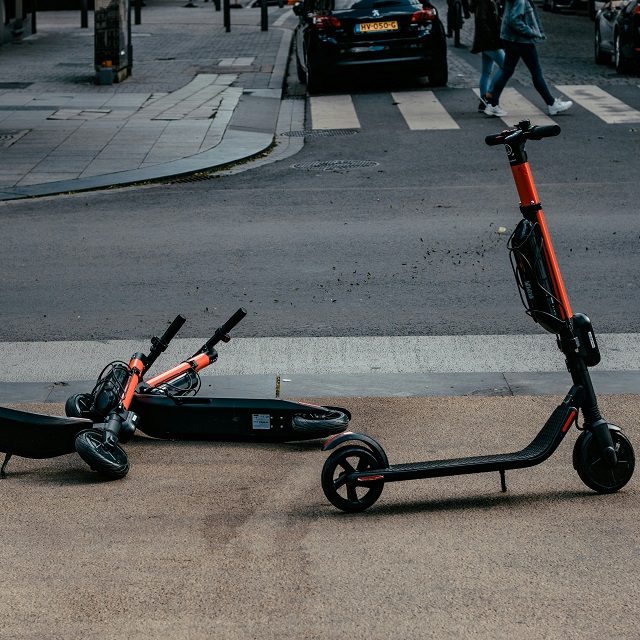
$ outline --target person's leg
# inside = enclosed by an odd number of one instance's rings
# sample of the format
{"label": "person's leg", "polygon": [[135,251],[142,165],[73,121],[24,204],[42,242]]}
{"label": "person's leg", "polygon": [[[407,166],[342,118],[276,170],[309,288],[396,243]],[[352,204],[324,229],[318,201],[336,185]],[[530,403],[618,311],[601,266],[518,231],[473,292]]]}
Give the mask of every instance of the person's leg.
{"label": "person's leg", "polygon": [[497,65],[497,69],[493,77],[489,80],[487,91],[481,95],[492,95],[494,86],[497,79],[501,73],[504,65],[505,55],[504,50],[500,49],[483,52]]}
{"label": "person's leg", "polygon": [[520,58],[520,54],[514,45],[516,44],[509,41],[503,40],[504,50],[504,62],[501,71],[494,80],[492,94],[490,102],[493,106],[498,105],[501,94],[508,81],[514,73],[517,64]]}
{"label": "person's leg", "polygon": [[481,56],[482,62],[481,73],[479,81],[479,90],[481,99],[484,99],[488,92],[494,61],[488,54],[489,52],[482,51]]}
{"label": "person's leg", "polygon": [[516,43],[520,51],[520,56],[530,72],[534,86],[545,102],[549,106],[553,104],[555,99],[551,94],[544,78],[537,51],[535,44],[531,43]]}

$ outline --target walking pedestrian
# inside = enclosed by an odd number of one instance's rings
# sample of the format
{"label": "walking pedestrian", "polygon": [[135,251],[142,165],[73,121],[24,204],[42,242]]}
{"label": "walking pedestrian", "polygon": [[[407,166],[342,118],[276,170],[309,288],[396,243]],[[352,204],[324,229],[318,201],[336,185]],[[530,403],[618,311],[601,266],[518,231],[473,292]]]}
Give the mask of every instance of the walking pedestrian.
{"label": "walking pedestrian", "polygon": [[[474,38],[471,53],[481,53],[482,61],[482,68],[479,82],[480,102],[478,106],[478,112],[484,112],[488,103],[488,99],[493,93],[493,86],[503,66],[505,55],[500,38],[500,20],[499,7],[496,0],[470,0],[469,10],[474,14]],[[497,70],[492,78],[495,63]]]}
{"label": "walking pedestrian", "polygon": [[505,53],[505,60],[501,71],[494,84],[493,93],[485,110],[485,115],[504,117],[508,113],[498,104],[501,94],[506,84],[513,74],[518,63],[521,58],[529,70],[534,86],[547,105],[549,115],[553,116],[563,112],[570,108],[573,103],[552,96],[545,81],[539,60],[536,44],[544,41],[546,37],[539,16],[532,0],[506,0],[503,15],[500,35]]}

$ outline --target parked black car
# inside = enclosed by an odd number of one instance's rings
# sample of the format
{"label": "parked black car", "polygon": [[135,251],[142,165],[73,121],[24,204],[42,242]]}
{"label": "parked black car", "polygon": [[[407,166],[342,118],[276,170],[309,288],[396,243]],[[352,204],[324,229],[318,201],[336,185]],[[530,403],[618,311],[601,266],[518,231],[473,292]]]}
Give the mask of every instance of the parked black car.
{"label": "parked black car", "polygon": [[597,13],[595,21],[595,63],[600,64],[608,64],[613,57],[617,73],[628,73],[638,69],[640,62],[640,0],[609,0]]}
{"label": "parked black car", "polygon": [[557,13],[563,10],[573,10],[587,8],[589,2],[594,0],[543,0],[542,10],[546,11],[550,11]]}
{"label": "parked black car", "polygon": [[427,2],[423,3],[418,0],[301,0],[293,5],[293,10],[300,19],[295,33],[297,70],[300,81],[306,82],[309,93],[319,92],[336,73],[349,72],[361,75],[384,72],[401,72],[420,77],[427,76],[431,86],[444,86],[448,79],[447,50],[444,29],[436,8]]}

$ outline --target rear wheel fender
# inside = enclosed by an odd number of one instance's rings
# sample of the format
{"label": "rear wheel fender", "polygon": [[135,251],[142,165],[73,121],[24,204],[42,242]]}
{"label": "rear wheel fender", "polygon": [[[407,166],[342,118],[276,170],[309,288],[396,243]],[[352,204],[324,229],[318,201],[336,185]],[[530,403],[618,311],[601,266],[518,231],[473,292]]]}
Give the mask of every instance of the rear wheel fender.
{"label": "rear wheel fender", "polygon": [[388,459],[383,449],[379,443],[371,437],[364,434],[353,432],[345,432],[327,440],[323,446],[323,451],[328,451],[333,449],[346,442],[356,441],[365,445],[374,455],[379,462],[381,467],[385,468],[389,466]]}

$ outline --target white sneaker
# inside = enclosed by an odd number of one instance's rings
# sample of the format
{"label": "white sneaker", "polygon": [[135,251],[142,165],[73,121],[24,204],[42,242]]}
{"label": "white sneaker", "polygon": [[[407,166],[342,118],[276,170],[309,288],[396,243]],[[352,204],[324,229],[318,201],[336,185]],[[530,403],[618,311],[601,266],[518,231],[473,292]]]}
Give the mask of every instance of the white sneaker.
{"label": "white sneaker", "polygon": [[506,111],[499,105],[495,105],[487,104],[484,111],[485,115],[490,116],[504,117],[508,115]]}
{"label": "white sneaker", "polygon": [[554,116],[567,110],[573,105],[572,101],[568,100],[569,101],[563,101],[558,98],[556,98],[553,104],[548,106],[548,112],[550,116]]}

